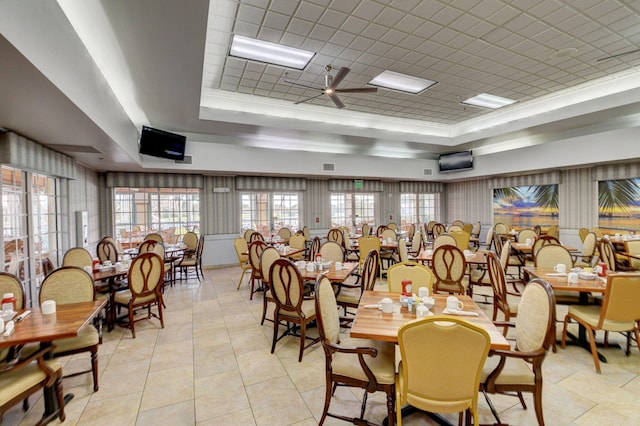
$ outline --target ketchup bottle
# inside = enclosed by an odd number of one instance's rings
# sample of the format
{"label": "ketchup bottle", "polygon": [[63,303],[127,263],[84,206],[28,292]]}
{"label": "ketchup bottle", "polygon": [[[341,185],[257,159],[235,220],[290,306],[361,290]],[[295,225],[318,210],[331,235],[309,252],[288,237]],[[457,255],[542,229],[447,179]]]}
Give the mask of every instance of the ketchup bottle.
{"label": "ketchup bottle", "polygon": [[402,283],[402,295],[405,296],[412,296],[412,281],[410,280],[402,280],[401,285]]}
{"label": "ketchup bottle", "polygon": [[17,308],[16,306],[17,302],[17,300],[13,293],[5,293],[3,296],[1,303],[2,309],[4,311],[11,311],[15,312]]}

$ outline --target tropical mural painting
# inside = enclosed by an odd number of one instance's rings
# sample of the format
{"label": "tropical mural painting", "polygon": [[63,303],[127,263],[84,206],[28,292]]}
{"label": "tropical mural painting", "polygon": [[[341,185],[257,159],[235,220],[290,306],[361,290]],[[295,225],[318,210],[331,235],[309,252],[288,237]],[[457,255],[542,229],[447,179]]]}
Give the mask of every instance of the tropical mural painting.
{"label": "tropical mural painting", "polygon": [[598,199],[599,215],[598,228],[624,230],[638,230],[640,227],[640,178],[629,179],[598,181]]}
{"label": "tropical mural painting", "polygon": [[502,222],[518,229],[523,228],[531,228],[537,225],[544,228],[554,225],[558,225],[558,184],[552,184],[550,185],[537,185],[502,188],[497,188],[493,190],[493,203],[494,223]]}

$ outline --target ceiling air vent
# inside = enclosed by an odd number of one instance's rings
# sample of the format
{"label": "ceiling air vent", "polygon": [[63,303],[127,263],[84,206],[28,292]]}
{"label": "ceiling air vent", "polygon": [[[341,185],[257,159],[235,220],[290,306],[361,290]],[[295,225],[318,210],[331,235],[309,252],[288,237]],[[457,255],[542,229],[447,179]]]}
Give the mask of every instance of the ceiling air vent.
{"label": "ceiling air vent", "polygon": [[192,156],[186,155],[185,155],[183,160],[175,160],[175,163],[178,164],[192,164]]}
{"label": "ceiling air vent", "polygon": [[335,164],[331,163],[323,163],[323,171],[335,171]]}
{"label": "ceiling air vent", "polygon": [[433,172],[433,170],[431,169],[423,169],[423,175],[426,176],[432,176]]}

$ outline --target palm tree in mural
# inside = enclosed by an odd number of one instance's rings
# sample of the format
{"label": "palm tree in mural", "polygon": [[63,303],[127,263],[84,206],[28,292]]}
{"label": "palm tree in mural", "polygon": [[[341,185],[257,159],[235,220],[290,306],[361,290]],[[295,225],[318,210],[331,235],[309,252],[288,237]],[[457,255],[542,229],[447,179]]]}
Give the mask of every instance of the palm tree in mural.
{"label": "palm tree in mural", "polygon": [[515,187],[509,187],[505,188],[498,188],[494,189],[494,202],[498,202],[500,200],[511,202],[521,198],[520,194]]}
{"label": "palm tree in mural", "polygon": [[626,179],[620,180],[599,181],[598,186],[598,194],[599,214],[602,216],[607,216],[611,217],[615,211],[625,212],[630,210],[629,206],[633,205],[638,199],[638,194],[640,190],[637,179]]}
{"label": "palm tree in mural", "polygon": [[558,189],[558,185],[537,185],[532,187],[533,189],[533,193],[531,199],[541,208],[550,212],[555,217],[558,213],[559,202]]}

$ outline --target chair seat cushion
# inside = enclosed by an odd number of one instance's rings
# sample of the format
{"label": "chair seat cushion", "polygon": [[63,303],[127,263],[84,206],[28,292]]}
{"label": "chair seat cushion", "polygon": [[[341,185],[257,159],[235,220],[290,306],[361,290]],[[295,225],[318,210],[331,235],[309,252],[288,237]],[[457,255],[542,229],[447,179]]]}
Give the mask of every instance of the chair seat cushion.
{"label": "chair seat cushion", "polygon": [[[534,385],[535,377],[531,365],[522,359],[518,358],[513,358],[507,357],[504,368],[496,379],[496,385],[527,384]],[[481,383],[485,382],[490,373],[494,371],[500,361],[500,357],[496,356],[489,356],[485,362],[481,377]]]}
{"label": "chair seat cushion", "polygon": [[[30,388],[45,380],[46,374],[40,369],[36,363],[32,363],[22,368],[14,371],[11,371],[0,374],[0,406],[4,405],[15,397],[26,391]],[[55,360],[49,360],[45,362],[52,370],[57,372],[62,368],[60,363]]]}
{"label": "chair seat cushion", "polygon": [[[395,345],[390,342],[386,342],[361,339],[349,339],[342,342],[345,346],[354,347],[367,347],[377,349],[378,353],[376,357],[365,356],[364,358],[367,364],[375,376],[378,383],[385,384],[391,384],[395,382]],[[337,352],[333,355],[332,368],[333,374],[344,376],[368,382],[368,379],[361,367],[357,355]]]}
{"label": "chair seat cushion", "polygon": [[[116,293],[114,297],[114,302],[118,304],[124,305],[128,305],[132,297],[132,294],[130,290],[125,290]],[[141,303],[145,303],[150,302],[156,299],[155,293],[148,296],[136,298],[136,304]]]}
{"label": "chair seat cushion", "polygon": [[99,334],[96,328],[92,325],[87,325],[80,333],[78,336],[57,340],[53,342],[56,347],[54,351],[57,354],[89,347],[99,343]]}
{"label": "chair seat cushion", "polygon": [[344,303],[353,304],[357,305],[360,301],[361,293],[360,288],[349,288],[341,287],[340,291],[336,297],[337,304]]}
{"label": "chair seat cushion", "polygon": [[[301,306],[301,311],[306,319],[315,316],[315,300],[304,300]],[[280,310],[278,315],[282,316],[294,318],[299,318],[296,312]]]}
{"label": "chair seat cushion", "polygon": [[187,266],[196,266],[197,262],[196,259],[192,258],[187,258],[189,259],[184,259],[177,262],[176,261],[176,266],[180,267]]}
{"label": "chair seat cushion", "polygon": [[[600,316],[601,306],[595,305],[573,305],[569,307],[569,314],[572,315],[581,321],[587,324],[593,328],[597,328]],[[633,330],[635,326],[634,321],[624,322],[620,322],[608,320],[605,320],[602,327],[603,330],[612,331],[616,332]]]}

